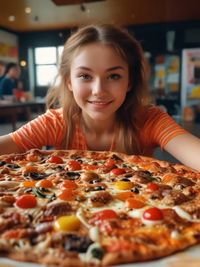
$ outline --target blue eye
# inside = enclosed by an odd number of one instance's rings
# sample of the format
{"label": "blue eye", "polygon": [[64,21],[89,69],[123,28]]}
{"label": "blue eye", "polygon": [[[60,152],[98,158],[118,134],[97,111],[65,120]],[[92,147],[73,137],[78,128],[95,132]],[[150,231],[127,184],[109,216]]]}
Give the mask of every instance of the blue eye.
{"label": "blue eye", "polygon": [[114,80],[119,80],[121,77],[121,75],[115,73],[111,74],[108,78]]}

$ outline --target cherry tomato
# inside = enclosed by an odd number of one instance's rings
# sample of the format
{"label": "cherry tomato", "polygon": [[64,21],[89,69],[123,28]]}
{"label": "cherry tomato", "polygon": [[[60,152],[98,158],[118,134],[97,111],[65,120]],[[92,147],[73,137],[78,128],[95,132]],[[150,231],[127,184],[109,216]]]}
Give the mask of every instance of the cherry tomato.
{"label": "cherry tomato", "polygon": [[69,189],[65,189],[59,192],[58,191],[57,197],[62,200],[69,201],[73,199],[74,195],[72,190],[68,188]]}
{"label": "cherry tomato", "polygon": [[155,207],[151,207],[151,208],[146,209],[143,214],[143,218],[147,220],[162,220],[163,218],[163,214],[162,212],[159,208]]}
{"label": "cherry tomato", "polygon": [[116,161],[112,159],[107,159],[104,164],[106,167],[114,167],[116,165]]}
{"label": "cherry tomato", "polygon": [[65,189],[69,188],[72,189],[76,189],[78,187],[75,181],[71,180],[64,180],[60,185],[60,189]]}
{"label": "cherry tomato", "polygon": [[23,195],[21,195],[16,201],[15,203],[17,207],[24,209],[33,208],[37,205],[37,201],[35,196],[27,194]]}
{"label": "cherry tomato", "polygon": [[70,160],[67,164],[68,170],[71,171],[80,170],[81,169],[81,165],[78,161],[74,160]]}
{"label": "cherry tomato", "polygon": [[47,179],[43,179],[39,181],[34,185],[37,187],[48,188],[52,188],[53,186],[53,185],[52,181],[51,181]]}
{"label": "cherry tomato", "polygon": [[127,208],[134,209],[139,209],[144,207],[145,205],[145,203],[141,201],[136,199],[133,197],[129,198],[128,198],[125,203],[125,205]]}
{"label": "cherry tomato", "polygon": [[122,174],[126,173],[125,169],[121,168],[114,168],[116,169],[112,169],[110,172],[110,174],[117,176]]}
{"label": "cherry tomato", "polygon": [[148,192],[149,191],[155,191],[159,189],[159,185],[155,183],[151,182],[149,183],[148,183],[146,188]]}
{"label": "cherry tomato", "polygon": [[62,158],[57,156],[52,156],[46,161],[50,163],[62,164],[63,162]]}
{"label": "cherry tomato", "polygon": [[107,220],[117,218],[117,213],[115,211],[111,210],[104,210],[97,212],[93,213],[93,215],[91,219],[90,218],[89,223],[95,223],[99,221]]}

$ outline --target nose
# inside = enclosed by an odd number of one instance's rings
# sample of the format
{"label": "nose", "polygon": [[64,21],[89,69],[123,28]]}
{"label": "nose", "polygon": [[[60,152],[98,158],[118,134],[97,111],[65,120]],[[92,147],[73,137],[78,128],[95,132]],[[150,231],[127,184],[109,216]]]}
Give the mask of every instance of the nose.
{"label": "nose", "polygon": [[92,85],[92,94],[95,95],[101,95],[105,93],[105,84],[102,79],[98,78],[96,79],[95,79]]}

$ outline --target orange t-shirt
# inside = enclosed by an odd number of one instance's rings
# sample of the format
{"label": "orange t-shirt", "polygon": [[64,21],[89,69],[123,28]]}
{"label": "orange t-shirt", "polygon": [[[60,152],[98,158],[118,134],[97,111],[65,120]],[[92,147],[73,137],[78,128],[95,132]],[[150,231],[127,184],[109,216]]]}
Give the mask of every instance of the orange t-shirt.
{"label": "orange t-shirt", "polygon": [[[10,134],[14,142],[17,144],[21,151],[25,151],[34,148],[41,148],[44,146],[49,146],[54,147],[57,149],[61,149],[61,144],[63,137],[64,131],[67,126],[63,120],[62,109],[48,109],[47,112],[26,124],[16,131]],[[151,106],[145,114],[144,122],[143,126],[140,130],[140,134],[139,139],[140,140],[143,153],[141,154],[149,156],[152,155],[154,149],[159,145],[162,149],[171,139],[178,135],[187,133],[187,131],[182,128],[166,113],[162,111],[157,107]],[[77,121],[73,135],[73,139],[68,149],[88,150],[85,136],[81,130],[80,126]]]}

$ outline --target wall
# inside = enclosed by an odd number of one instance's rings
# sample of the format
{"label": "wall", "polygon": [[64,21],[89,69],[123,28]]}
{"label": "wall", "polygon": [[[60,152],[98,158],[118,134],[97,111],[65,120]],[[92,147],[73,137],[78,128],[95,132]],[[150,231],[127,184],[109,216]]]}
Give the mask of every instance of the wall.
{"label": "wall", "polygon": [[18,36],[15,34],[8,32],[4,30],[0,30],[0,60],[1,60],[5,62],[18,62]]}
{"label": "wall", "polygon": [[[141,43],[145,51],[149,51],[152,56],[152,60],[156,55],[164,53],[178,54],[181,55],[182,48],[187,48],[200,47],[200,21],[190,21],[185,22],[166,23],[139,25],[130,25],[127,27],[130,33],[134,35]],[[20,60],[28,60],[28,49],[30,48],[46,46],[63,45],[69,35],[71,31],[68,29],[65,30],[47,31],[17,33],[19,40],[19,56]],[[170,31],[174,31],[175,37],[172,50],[168,52],[167,37],[167,33]],[[47,88],[36,88],[36,94],[45,95]],[[28,74],[27,67],[22,70],[22,74],[27,80]],[[29,84],[27,82],[26,88],[29,88]]]}

